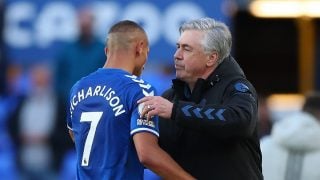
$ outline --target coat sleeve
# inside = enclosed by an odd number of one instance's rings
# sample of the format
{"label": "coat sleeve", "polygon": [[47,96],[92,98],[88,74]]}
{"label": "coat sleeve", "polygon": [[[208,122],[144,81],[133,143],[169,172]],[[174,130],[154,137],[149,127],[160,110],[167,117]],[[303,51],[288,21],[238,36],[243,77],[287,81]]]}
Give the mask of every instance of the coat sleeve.
{"label": "coat sleeve", "polygon": [[[174,103],[173,112],[171,117],[179,126],[211,135],[218,138],[238,138],[250,136],[255,131],[257,124],[257,96],[254,88],[247,80],[239,80],[229,85],[226,89],[221,102],[210,104],[202,105],[191,102],[183,101],[177,101]],[[204,98],[210,98],[209,96]]]}

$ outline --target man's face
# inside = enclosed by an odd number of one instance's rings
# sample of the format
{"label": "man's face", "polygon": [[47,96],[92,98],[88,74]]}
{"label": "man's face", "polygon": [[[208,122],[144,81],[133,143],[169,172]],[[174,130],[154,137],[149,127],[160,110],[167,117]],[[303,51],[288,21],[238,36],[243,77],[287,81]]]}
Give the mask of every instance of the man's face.
{"label": "man's face", "polygon": [[203,48],[201,44],[201,42],[204,37],[204,36],[203,32],[194,30],[187,30],[182,33],[177,43],[177,48],[175,53],[174,56],[175,61],[176,77],[188,83],[192,83],[196,82],[198,78],[202,77],[205,71],[206,67],[206,63],[209,57],[209,56],[205,54]]}

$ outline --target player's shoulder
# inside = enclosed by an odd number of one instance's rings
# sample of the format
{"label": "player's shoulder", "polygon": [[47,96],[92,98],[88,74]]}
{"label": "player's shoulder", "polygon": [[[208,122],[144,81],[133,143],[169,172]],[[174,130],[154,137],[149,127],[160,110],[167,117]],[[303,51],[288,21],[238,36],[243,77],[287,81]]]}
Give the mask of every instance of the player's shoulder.
{"label": "player's shoulder", "polygon": [[91,85],[94,81],[92,80],[97,79],[93,76],[95,76],[96,72],[97,71],[93,72],[87,75],[82,77],[77,81],[74,84],[71,89],[71,92],[74,91],[84,88],[89,85],[90,87],[90,83]]}
{"label": "player's shoulder", "polygon": [[142,78],[135,75],[130,74],[126,74],[122,77],[128,81],[134,84],[148,84],[148,82],[143,79]]}
{"label": "player's shoulder", "polygon": [[143,87],[152,88],[154,87],[147,81],[142,78],[135,75],[131,75],[127,74],[128,75],[124,75],[124,76],[128,82],[129,81],[133,86]]}
{"label": "player's shoulder", "polygon": [[127,81],[131,82],[129,83],[132,89],[133,88],[137,90],[137,91],[141,91],[147,96],[151,95],[155,95],[155,88],[149,83],[140,77],[133,75],[125,75],[125,78],[127,78]]}

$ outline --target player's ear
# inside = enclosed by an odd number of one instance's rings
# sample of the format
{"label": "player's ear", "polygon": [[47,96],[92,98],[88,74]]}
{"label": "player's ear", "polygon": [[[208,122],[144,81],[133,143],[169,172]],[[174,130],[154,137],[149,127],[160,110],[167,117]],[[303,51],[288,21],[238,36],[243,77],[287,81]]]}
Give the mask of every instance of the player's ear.
{"label": "player's ear", "polygon": [[107,46],[106,48],[105,46],[104,51],[106,56],[107,56],[108,50]]}
{"label": "player's ear", "polygon": [[217,52],[212,52],[214,53],[210,53],[208,56],[208,60],[206,64],[207,67],[210,67],[216,64],[218,60],[218,56]]}
{"label": "player's ear", "polygon": [[143,41],[138,41],[137,45],[136,46],[136,53],[137,55],[141,55],[143,53],[143,49],[144,43]]}

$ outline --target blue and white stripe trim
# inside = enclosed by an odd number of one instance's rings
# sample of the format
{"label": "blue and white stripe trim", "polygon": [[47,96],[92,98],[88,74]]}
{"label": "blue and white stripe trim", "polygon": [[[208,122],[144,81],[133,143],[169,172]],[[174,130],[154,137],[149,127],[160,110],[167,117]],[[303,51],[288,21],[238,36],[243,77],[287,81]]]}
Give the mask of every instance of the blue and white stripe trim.
{"label": "blue and white stripe trim", "polygon": [[129,133],[132,135],[138,132],[141,132],[146,131],[150,132],[154,134],[158,137],[159,137],[159,133],[157,131],[147,128],[138,128],[133,130]]}

